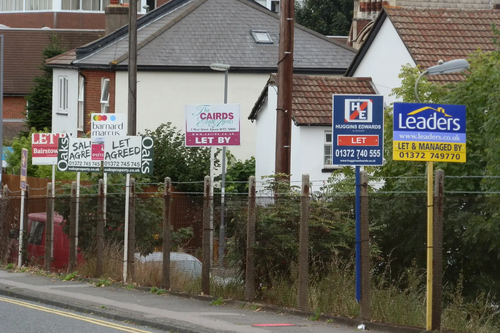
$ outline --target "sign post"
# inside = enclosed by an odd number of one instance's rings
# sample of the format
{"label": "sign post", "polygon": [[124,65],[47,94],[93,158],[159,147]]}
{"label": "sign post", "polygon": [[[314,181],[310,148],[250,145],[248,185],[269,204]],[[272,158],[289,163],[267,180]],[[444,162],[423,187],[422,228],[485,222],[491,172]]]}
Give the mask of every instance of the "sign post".
{"label": "sign post", "polygon": [[22,260],[23,245],[24,233],[24,211],[25,195],[27,179],[27,172],[28,152],[26,148],[22,148],[21,157],[20,183],[21,193],[20,215],[19,224],[19,238],[18,261],[18,267],[21,267],[23,263]]}
{"label": "sign post", "polygon": [[361,201],[360,166],[371,166],[383,164],[384,113],[383,102],[383,96],[379,95],[333,95],[332,162],[333,165],[344,165],[355,166],[356,170],[356,198],[355,202],[356,230],[356,298],[359,303],[361,299],[361,205]]}
{"label": "sign post", "polygon": [[427,161],[427,298],[426,303],[427,311],[427,323],[430,328],[432,320],[433,286],[433,247],[434,243],[433,234],[434,225],[433,220],[433,161],[466,163],[466,108],[462,105],[456,105],[401,103],[394,103],[393,159],[407,161]]}

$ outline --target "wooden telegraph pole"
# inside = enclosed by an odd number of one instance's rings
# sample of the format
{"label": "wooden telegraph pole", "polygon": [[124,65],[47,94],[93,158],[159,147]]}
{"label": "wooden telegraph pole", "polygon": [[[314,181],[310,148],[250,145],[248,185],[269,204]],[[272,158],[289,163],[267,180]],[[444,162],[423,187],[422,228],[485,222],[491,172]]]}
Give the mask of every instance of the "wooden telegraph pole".
{"label": "wooden telegraph pole", "polygon": [[291,172],[290,164],[291,164],[291,126],[292,110],[293,68],[293,50],[294,28],[294,0],[280,0],[280,31],[279,50],[278,73],[278,94],[277,111],[276,134],[276,146],[275,173],[281,173],[289,175]]}

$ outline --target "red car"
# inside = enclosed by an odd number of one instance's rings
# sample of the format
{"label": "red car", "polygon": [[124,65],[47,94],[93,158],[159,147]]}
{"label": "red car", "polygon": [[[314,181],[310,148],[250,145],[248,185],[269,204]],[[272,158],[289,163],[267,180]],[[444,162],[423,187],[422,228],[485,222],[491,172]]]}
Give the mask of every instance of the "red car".
{"label": "red car", "polygon": [[[28,254],[28,262],[35,263],[41,265],[44,263],[46,230],[46,212],[41,212],[39,213],[32,213],[28,215],[28,244],[27,248]],[[68,267],[69,257],[69,237],[63,230],[66,221],[64,221],[62,216],[55,213],[54,216],[54,228],[53,261],[50,268],[57,269],[64,269]],[[18,239],[16,238],[11,240],[11,261],[17,263],[18,259],[18,250],[19,246]],[[80,252],[77,257],[79,262],[80,262],[84,259]],[[18,233],[17,229],[14,233]]]}

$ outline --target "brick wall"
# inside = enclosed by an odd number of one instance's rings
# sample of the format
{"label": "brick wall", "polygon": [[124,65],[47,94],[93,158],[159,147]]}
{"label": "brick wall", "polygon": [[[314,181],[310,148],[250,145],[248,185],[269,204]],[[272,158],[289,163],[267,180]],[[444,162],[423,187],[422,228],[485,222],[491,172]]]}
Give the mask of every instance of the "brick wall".
{"label": "brick wall", "polygon": [[3,119],[23,119],[26,117],[22,114],[25,112],[26,101],[24,97],[20,96],[12,97],[14,96],[4,96],[3,111]]}
{"label": "brick wall", "polygon": [[0,13],[0,24],[8,26],[12,28],[40,28],[44,27],[63,29],[105,29],[105,17],[104,13],[83,13],[53,12],[42,12],[26,13]]}
{"label": "brick wall", "polygon": [[397,6],[404,6],[424,8],[450,8],[473,9],[491,9],[495,5],[500,4],[500,0],[397,0]]}
{"label": "brick wall", "polygon": [[101,97],[101,86],[102,78],[107,78],[110,80],[109,87],[110,96],[109,103],[109,113],[114,113],[115,111],[114,104],[115,106],[115,72],[111,71],[82,70],[82,73],[85,77],[85,107],[84,130],[85,133],[89,133],[91,124],[90,113],[101,113],[101,107],[100,101]]}

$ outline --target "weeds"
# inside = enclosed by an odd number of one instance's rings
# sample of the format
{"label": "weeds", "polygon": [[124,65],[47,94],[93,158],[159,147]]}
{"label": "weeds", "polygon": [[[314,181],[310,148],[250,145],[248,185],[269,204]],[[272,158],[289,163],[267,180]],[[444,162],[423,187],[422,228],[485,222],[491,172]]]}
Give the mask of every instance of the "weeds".
{"label": "weeds", "polygon": [[219,306],[221,306],[225,304],[222,297],[220,297],[216,299],[211,302],[210,305]]}
{"label": "weeds", "polygon": [[320,320],[320,312],[318,308],[314,313],[314,314],[307,319],[310,321],[316,321]]}
{"label": "weeds", "polygon": [[150,290],[150,292],[158,295],[162,295],[166,293],[166,290],[164,289],[159,288],[155,287],[152,287]]}
{"label": "weeds", "polygon": [[112,285],[112,281],[106,278],[102,278],[100,279],[93,284],[97,287],[101,287],[108,286]]}
{"label": "weeds", "polygon": [[72,281],[77,278],[78,272],[79,271],[75,271],[75,272],[68,274],[61,280],[65,281]]}
{"label": "weeds", "polygon": [[5,268],[5,269],[10,270],[15,268],[13,267],[15,267],[13,263],[10,263],[6,265]]}

